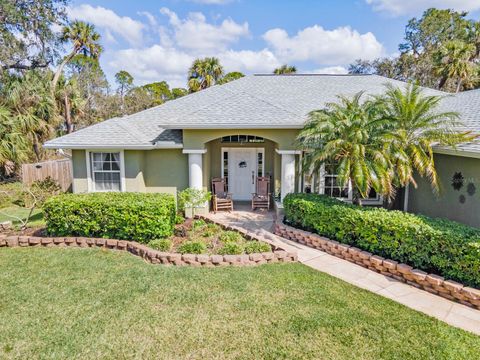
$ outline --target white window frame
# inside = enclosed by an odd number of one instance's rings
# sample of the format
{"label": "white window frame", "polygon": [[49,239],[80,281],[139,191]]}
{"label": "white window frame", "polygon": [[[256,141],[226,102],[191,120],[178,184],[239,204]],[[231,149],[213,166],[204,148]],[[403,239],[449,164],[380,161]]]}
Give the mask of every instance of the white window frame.
{"label": "white window frame", "polygon": [[93,178],[92,156],[90,155],[93,153],[120,153],[120,192],[125,192],[126,190],[125,172],[124,153],[124,149],[90,149],[85,151],[86,155],[87,177],[87,188],[88,192],[110,192],[107,190],[95,190],[95,184]]}
{"label": "white window frame", "polygon": [[[319,182],[318,191],[319,194],[325,194],[325,178],[326,174],[325,170],[325,166],[326,165],[322,164],[319,171],[318,178]],[[377,199],[362,199],[362,204],[367,205],[383,205],[383,197],[377,194]],[[336,199],[349,203],[353,202],[353,192],[350,180],[347,187],[348,191],[348,196],[345,198],[341,197]],[[315,193],[315,182],[316,174],[312,174],[312,193]],[[305,176],[304,174],[303,179],[302,192],[305,192]]]}
{"label": "white window frame", "polygon": [[[256,172],[255,176],[258,177],[258,153],[262,153],[262,175],[265,176],[265,148],[261,147],[257,147],[253,148],[247,147],[250,149],[255,149],[256,151],[255,162],[256,160],[256,167],[255,165]],[[224,178],[224,152],[228,152],[231,150],[239,149],[243,149],[245,147],[221,147],[221,151],[220,155],[221,163],[221,178]],[[229,163],[230,161],[230,154],[229,156]]]}

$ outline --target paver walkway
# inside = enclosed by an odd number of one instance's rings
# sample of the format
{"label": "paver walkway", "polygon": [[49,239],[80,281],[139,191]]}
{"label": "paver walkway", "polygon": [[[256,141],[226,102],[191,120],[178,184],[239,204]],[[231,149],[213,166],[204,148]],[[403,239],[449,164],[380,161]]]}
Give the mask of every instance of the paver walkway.
{"label": "paver walkway", "polygon": [[435,295],[354,264],[321,251],[280,237],[272,233],[275,217],[274,212],[250,212],[248,205],[236,204],[236,212],[211,214],[209,216],[216,221],[233,226],[238,226],[257,234],[262,235],[271,241],[279,243],[284,249],[297,251],[300,262],[312,268],[329,274],[357,286],[393,300],[406,306],[441,320],[449,324],[480,335],[480,311]]}

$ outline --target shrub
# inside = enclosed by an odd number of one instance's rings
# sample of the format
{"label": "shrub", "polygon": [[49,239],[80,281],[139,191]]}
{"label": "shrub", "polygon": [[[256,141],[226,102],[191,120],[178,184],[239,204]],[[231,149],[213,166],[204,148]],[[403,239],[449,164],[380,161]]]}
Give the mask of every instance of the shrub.
{"label": "shrub", "polygon": [[192,222],[192,226],[193,228],[197,228],[202,227],[206,225],[206,222],[202,219],[197,219]]}
{"label": "shrub", "polygon": [[452,221],[430,218],[398,211],[393,211],[377,208],[363,208],[345,203],[322,195],[308,194],[289,194],[283,201],[286,217],[286,221],[295,226],[309,230],[346,244],[352,245],[378,255],[411,265],[422,270],[439,274],[446,278],[458,281],[471,286],[480,287],[480,230],[463,225]]}
{"label": "shrub", "polygon": [[147,245],[150,247],[150,248],[161,251],[169,251],[172,247],[172,241],[168,239],[158,239],[150,241]]}
{"label": "shrub", "polygon": [[56,236],[75,236],[98,237],[134,240],[145,243],[151,240],[170,236],[173,231],[175,220],[175,201],[173,195],[153,193],[94,193],[90,194],[65,194],[53,197],[47,200],[43,206],[48,234]]}
{"label": "shrub", "polygon": [[244,239],[243,238],[238,232],[232,231],[225,231],[220,235],[219,240],[224,243],[231,243],[240,242]]}
{"label": "shrub", "polygon": [[243,253],[244,251],[244,246],[241,244],[232,242],[228,242],[217,252],[221,255],[238,255]]}
{"label": "shrub", "polygon": [[178,247],[178,252],[182,254],[202,254],[206,252],[207,248],[206,244],[204,242],[200,241],[192,240],[194,241],[188,241],[182,244]]}
{"label": "shrub", "polygon": [[185,218],[180,214],[177,213],[175,217],[175,224],[179,225],[184,223],[185,222]]}
{"label": "shrub", "polygon": [[263,242],[255,241],[248,241],[245,247],[245,253],[250,254],[254,253],[269,252],[271,251],[271,246],[268,244]]}
{"label": "shrub", "polygon": [[24,189],[24,203],[26,207],[31,207],[34,202],[36,207],[42,207],[46,200],[51,197],[60,194],[62,190],[58,182],[49,176],[42,180],[38,180],[33,182],[28,191]]}

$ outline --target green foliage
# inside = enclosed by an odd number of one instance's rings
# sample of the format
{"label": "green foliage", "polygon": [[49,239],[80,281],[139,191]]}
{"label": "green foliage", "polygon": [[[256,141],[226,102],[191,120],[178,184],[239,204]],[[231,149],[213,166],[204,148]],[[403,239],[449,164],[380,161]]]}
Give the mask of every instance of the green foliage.
{"label": "green foliage", "polygon": [[0,209],[5,207],[9,207],[13,205],[20,206],[24,206],[23,191],[23,186],[21,182],[9,182],[0,184]]}
{"label": "green foliage", "polygon": [[243,253],[244,252],[244,248],[243,244],[241,244],[233,242],[228,242],[224,244],[224,246],[217,252],[221,255],[239,255]]}
{"label": "green foliage", "polygon": [[168,194],[120,193],[93,193],[91,194],[66,194],[53,197],[47,200],[44,206],[45,217],[47,225],[47,232],[52,235],[59,236],[82,236],[112,238],[130,240],[134,240],[145,243],[151,240],[166,237],[172,235],[175,222],[175,204],[174,197]]}
{"label": "green foliage", "polygon": [[239,233],[235,231],[224,231],[226,232],[222,232],[219,238],[220,241],[224,243],[235,243],[240,242],[244,239],[243,238],[240,233]]}
{"label": "green foliage", "polygon": [[172,241],[168,239],[156,239],[151,241],[147,244],[150,248],[161,251],[163,251],[167,252],[171,250],[172,246]]}
{"label": "green foliage", "polygon": [[192,215],[195,216],[195,210],[204,206],[205,203],[211,199],[211,193],[202,189],[188,188],[178,193],[178,205],[179,209],[184,211],[188,208],[191,208],[193,213]]}
{"label": "green foliage", "polygon": [[224,72],[223,68],[218,58],[212,57],[207,57],[202,59],[195,59],[190,68],[188,74],[189,81],[188,82],[189,91],[192,92],[200,91],[213,85],[221,78]]}
{"label": "green foliage", "polygon": [[185,218],[180,214],[177,213],[175,217],[175,224],[179,225],[180,224],[181,224],[185,222]]}
{"label": "green foliage", "polygon": [[218,85],[225,84],[232,81],[239,79],[245,76],[243,73],[239,72],[230,72],[228,73],[217,81],[217,83]]}
{"label": "green foliage", "polygon": [[450,279],[455,280],[474,287],[480,287],[480,230],[447,220],[435,219],[407,213],[376,208],[362,208],[354,205],[350,205],[326,196],[310,194],[288,194],[284,200],[286,219],[290,224],[328,237],[337,241],[351,245],[381,256],[405,263],[428,272],[433,272]]}
{"label": "green foliage", "polygon": [[171,93],[172,99],[176,99],[184,96],[188,94],[188,90],[183,88],[172,88]]}
{"label": "green foliage", "polygon": [[195,228],[202,227],[206,225],[206,224],[205,220],[201,219],[195,219],[192,223],[192,227]]}
{"label": "green foliage", "polygon": [[188,241],[182,244],[178,247],[178,252],[182,254],[202,254],[206,252],[207,251],[207,247],[205,243],[201,241],[195,240],[191,240],[193,241]]}
{"label": "green foliage", "polygon": [[424,95],[418,86],[410,85],[404,89],[387,84],[385,94],[362,101],[362,91],[351,98],[340,96],[337,103],[328,103],[324,109],[312,111],[309,115],[310,119],[297,137],[298,145],[307,151],[304,158],[304,172],[317,172],[325,164],[335,167],[335,174],[340,185],[346,187],[348,183],[352,184],[354,202],[360,203],[362,198],[366,198],[372,188],[379,194],[391,199],[395,197],[397,188],[405,186],[414,181],[413,175],[415,171],[429,179],[434,191],[438,191],[439,186],[433,158],[433,145],[452,146],[473,139],[468,133],[458,132],[458,113],[438,111],[441,97]]}
{"label": "green foliage", "polygon": [[274,69],[273,74],[277,75],[288,74],[293,74],[297,72],[297,70],[295,66],[290,66],[286,64],[284,65],[283,65],[278,68]]}
{"label": "green foliage", "polygon": [[[51,197],[60,194],[62,191],[60,186],[57,181],[49,176],[43,180],[39,180],[32,183],[28,192],[24,191],[25,195],[25,199],[24,203],[29,208],[29,204],[32,200],[35,201],[35,207],[42,207],[46,200]],[[34,199],[31,198],[33,194]]]}
{"label": "green foliage", "polygon": [[264,242],[254,241],[248,241],[247,243],[246,241],[245,250],[244,248],[245,253],[250,254],[254,253],[271,252],[271,246],[268,244]]}

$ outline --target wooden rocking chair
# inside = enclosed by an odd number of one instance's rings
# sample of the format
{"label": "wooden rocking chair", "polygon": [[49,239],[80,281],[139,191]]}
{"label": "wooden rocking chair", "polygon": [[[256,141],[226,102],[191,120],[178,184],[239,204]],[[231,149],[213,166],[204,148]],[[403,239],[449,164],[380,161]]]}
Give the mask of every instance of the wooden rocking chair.
{"label": "wooden rocking chair", "polygon": [[265,208],[268,210],[270,207],[270,199],[271,195],[270,190],[270,177],[257,177],[256,189],[256,193],[252,193],[252,210],[255,210],[257,208]]}
{"label": "wooden rocking chair", "polygon": [[223,210],[229,211],[233,211],[233,203],[232,194],[226,192],[226,186],[225,179],[221,178],[212,178],[212,199],[213,211],[215,212]]}

